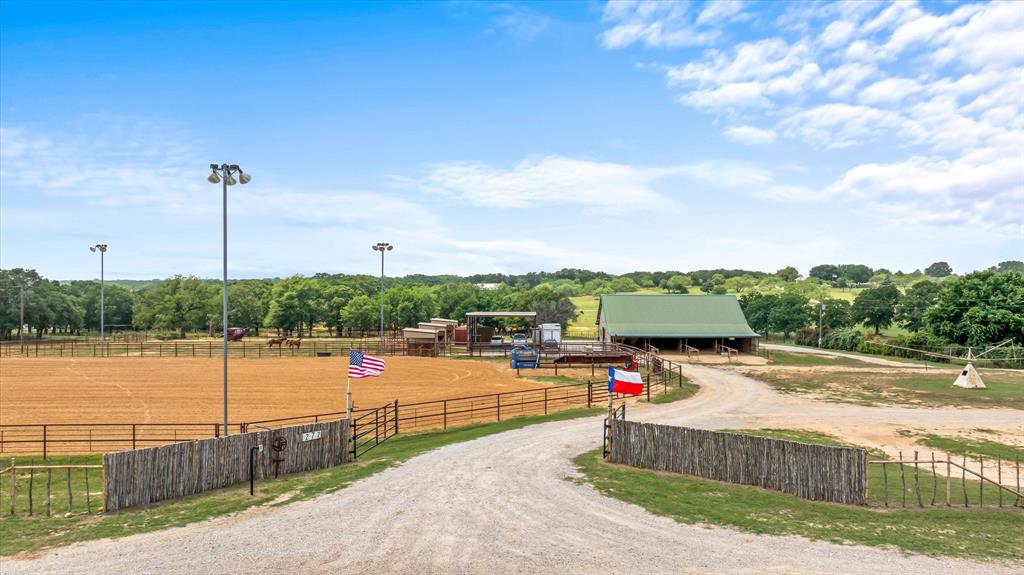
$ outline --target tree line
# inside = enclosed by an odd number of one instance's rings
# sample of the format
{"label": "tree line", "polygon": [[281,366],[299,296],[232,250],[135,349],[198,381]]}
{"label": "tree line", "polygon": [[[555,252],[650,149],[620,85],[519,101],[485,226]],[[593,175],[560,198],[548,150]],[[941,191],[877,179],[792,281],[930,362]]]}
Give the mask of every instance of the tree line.
{"label": "tree line", "polygon": [[[433,317],[461,319],[470,311],[511,310],[537,311],[541,321],[567,324],[578,316],[572,296],[657,290],[673,293],[737,293],[752,327],[759,332],[783,333],[786,338],[818,323],[818,302],[824,303],[823,324],[829,333],[866,324],[877,331],[895,325],[953,343],[992,342],[1012,336],[1024,341],[1024,302],[1019,283],[1024,271],[1024,262],[1005,261],[983,272],[957,277],[944,261],[910,273],[891,272],[858,264],[818,264],[804,277],[792,266],[770,273],[737,269],[711,269],[691,271],[640,271],[619,275],[576,269],[520,274],[479,274],[470,276],[418,275],[384,279],[384,316],[386,329],[414,326]],[[321,326],[340,336],[346,330],[376,330],[380,320],[380,278],[366,275],[319,274],[278,279],[242,279],[229,281],[229,324],[257,335],[266,328],[285,335],[310,334]],[[156,330],[178,338],[197,331],[217,332],[221,322],[222,287],[219,281],[181,275],[161,280],[117,280],[105,282],[105,324],[112,329]],[[90,280],[61,282],[42,277],[32,269],[0,270],[0,339],[17,338],[22,293],[29,337],[99,330],[99,282]],[[831,290],[867,286],[852,302],[830,296]]]}
{"label": "tree line", "polygon": [[923,279],[903,291],[889,281],[860,291],[852,301],[828,297],[813,298],[795,291],[773,293],[756,291],[740,296],[739,301],[753,330],[763,333],[782,333],[785,339],[794,333],[798,343],[816,344],[820,325],[823,346],[838,349],[855,350],[862,341],[859,325],[873,329],[875,335],[896,324],[911,334],[895,338],[898,344],[919,348],[937,348],[951,344],[977,346],[1011,339],[1018,343],[1024,342],[1024,271],[983,271],[960,276],[949,276],[941,282]]}

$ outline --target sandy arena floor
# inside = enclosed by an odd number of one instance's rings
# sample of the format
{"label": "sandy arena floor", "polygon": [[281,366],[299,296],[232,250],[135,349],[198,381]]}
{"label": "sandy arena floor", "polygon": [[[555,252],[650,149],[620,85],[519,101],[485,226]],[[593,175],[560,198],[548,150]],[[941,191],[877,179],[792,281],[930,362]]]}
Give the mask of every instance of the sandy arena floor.
{"label": "sandy arena floor", "polygon": [[[222,365],[219,359],[131,358],[4,358],[0,363],[0,424],[46,423],[123,423],[216,422],[221,419]],[[338,411],[344,407],[346,360],[335,358],[234,359],[230,364],[229,382],[230,421],[246,421]],[[416,402],[541,387],[545,384],[516,378],[514,373],[501,363],[433,358],[387,357],[387,369],[381,377],[352,381],[353,399],[357,408],[374,407],[397,399],[402,403]]]}

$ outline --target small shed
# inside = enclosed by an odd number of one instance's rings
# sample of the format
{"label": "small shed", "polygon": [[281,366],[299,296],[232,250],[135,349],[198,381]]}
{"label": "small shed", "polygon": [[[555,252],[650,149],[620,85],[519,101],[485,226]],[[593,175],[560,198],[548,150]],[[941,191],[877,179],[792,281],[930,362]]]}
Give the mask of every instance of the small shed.
{"label": "small shed", "polygon": [[416,325],[419,329],[434,330],[439,333],[443,335],[443,341],[448,341],[449,337],[448,326],[444,324],[440,324],[431,322],[420,322]]}
{"label": "small shed", "polygon": [[437,356],[440,348],[444,347],[445,335],[443,330],[415,328],[403,328],[403,337],[406,343],[407,355],[420,356]]}

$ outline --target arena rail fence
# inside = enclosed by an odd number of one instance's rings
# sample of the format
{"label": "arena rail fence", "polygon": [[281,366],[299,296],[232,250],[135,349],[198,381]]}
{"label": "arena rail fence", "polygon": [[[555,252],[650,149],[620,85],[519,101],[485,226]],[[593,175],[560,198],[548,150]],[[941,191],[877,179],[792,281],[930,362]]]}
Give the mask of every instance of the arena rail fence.
{"label": "arena rail fence", "polygon": [[867,457],[864,449],[817,445],[755,436],[630,421],[612,418],[609,462],[640,468],[673,472],[720,481],[766,488],[810,500],[859,505],[866,504],[867,484]]}
{"label": "arena rail fence", "polygon": [[[210,422],[167,422],[163,423],[74,423],[0,424],[0,454],[7,455],[41,454],[45,457],[56,454],[90,453],[134,449],[223,436],[222,424]],[[594,380],[572,384],[403,404],[400,411],[396,407],[393,428],[409,431],[441,428],[506,419],[518,415],[538,415],[560,410],[604,405],[608,397],[606,379],[600,374]],[[636,355],[638,365],[646,370],[644,395],[647,400],[674,387],[680,387],[685,380],[680,364],[644,353]],[[344,411],[337,411],[230,424],[229,433],[246,433],[250,428],[273,428],[341,419],[346,415]],[[353,410],[354,419],[384,408],[378,407]],[[384,433],[388,438],[392,432],[389,426]]]}
{"label": "arena rail fence", "polygon": [[[53,342],[44,341],[27,342],[24,346],[1,346],[0,355],[7,357],[96,357],[223,358],[223,343],[215,341],[178,341],[110,342],[106,343],[69,341]],[[282,344],[269,345],[265,342],[228,342],[228,358],[322,357],[345,356],[352,350],[388,356],[449,356],[453,352],[450,345],[439,343],[434,346],[410,345],[403,339],[386,339],[382,345],[380,339],[370,339],[350,341],[318,341],[314,338],[286,338]],[[299,343],[289,345],[288,340]]]}

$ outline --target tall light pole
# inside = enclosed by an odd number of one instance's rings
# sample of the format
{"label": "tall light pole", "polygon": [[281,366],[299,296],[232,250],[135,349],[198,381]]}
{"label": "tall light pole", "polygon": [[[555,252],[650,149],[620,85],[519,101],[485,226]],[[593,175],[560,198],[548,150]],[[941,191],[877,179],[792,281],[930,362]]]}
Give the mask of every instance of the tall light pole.
{"label": "tall light pole", "polygon": [[20,307],[19,320],[20,320],[18,332],[19,332],[19,343],[20,351],[23,355],[25,353],[24,346],[24,330],[25,322],[24,318],[25,304],[25,289],[24,280],[23,278],[20,287]]}
{"label": "tall light pole", "polygon": [[823,301],[815,300],[811,300],[812,303],[816,303],[818,305],[819,313],[819,326],[817,342],[817,347],[822,348],[823,327],[823,313],[826,307]]}
{"label": "tall light pole", "polygon": [[105,313],[104,290],[104,273],[105,261],[104,263],[105,253],[108,248],[107,244],[98,244],[88,248],[93,252],[99,252],[101,256],[101,275],[100,308],[100,353],[101,357],[105,355]]}
{"label": "tall light pole", "polygon": [[380,296],[380,353],[384,353],[384,252],[393,250],[394,246],[385,242],[380,242],[372,246],[373,251],[379,251],[381,256],[381,273]]}
{"label": "tall light pole", "polygon": [[[210,164],[211,173],[208,177],[208,181],[213,184],[223,183],[223,294],[222,307],[223,329],[223,416],[224,436],[229,435],[228,409],[228,290],[227,255],[227,188],[237,183],[246,184],[250,182],[251,176],[245,173],[237,164]],[[238,180],[233,176],[238,174]]]}

